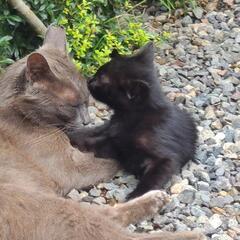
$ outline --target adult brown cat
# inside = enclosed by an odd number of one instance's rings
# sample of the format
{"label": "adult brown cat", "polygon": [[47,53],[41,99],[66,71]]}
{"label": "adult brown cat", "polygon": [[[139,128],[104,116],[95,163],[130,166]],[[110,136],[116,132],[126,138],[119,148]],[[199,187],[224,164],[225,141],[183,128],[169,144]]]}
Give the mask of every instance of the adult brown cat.
{"label": "adult brown cat", "polygon": [[159,191],[154,191],[127,203],[118,205],[114,208],[110,207],[100,207],[83,203],[76,203],[71,200],[62,198],[71,188],[79,188],[94,184],[101,180],[110,178],[118,169],[118,165],[113,160],[96,159],[90,154],[84,154],[70,145],[68,137],[64,133],[64,128],[76,127],[88,122],[86,110],[87,96],[84,82],[78,74],[66,53],[65,33],[63,29],[51,26],[47,33],[44,44],[40,49],[9,67],[0,80],[0,194],[0,240],[65,240],[70,239],[93,240],[118,240],[143,239],[147,240],[168,239],[184,240],[189,239],[200,239],[203,235],[191,232],[175,233],[162,233],[150,235],[129,233],[122,227],[153,214],[163,205],[166,199],[165,195]]}

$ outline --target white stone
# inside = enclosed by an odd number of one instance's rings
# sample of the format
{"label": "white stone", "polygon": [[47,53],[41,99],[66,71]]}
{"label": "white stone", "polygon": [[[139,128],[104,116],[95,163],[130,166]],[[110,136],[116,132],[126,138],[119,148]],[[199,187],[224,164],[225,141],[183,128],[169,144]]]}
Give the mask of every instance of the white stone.
{"label": "white stone", "polygon": [[215,229],[216,229],[222,225],[222,221],[219,214],[215,214],[211,216],[209,220],[210,225]]}

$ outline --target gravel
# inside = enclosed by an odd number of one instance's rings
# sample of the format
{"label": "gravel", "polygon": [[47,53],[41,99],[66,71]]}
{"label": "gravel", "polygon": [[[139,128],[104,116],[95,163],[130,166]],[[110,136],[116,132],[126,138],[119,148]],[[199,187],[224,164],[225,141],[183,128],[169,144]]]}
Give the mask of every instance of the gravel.
{"label": "gravel", "polygon": [[[198,125],[199,136],[198,147],[195,162],[191,161],[182,169],[181,173],[171,179],[165,188],[172,200],[153,219],[129,226],[129,231],[150,232],[162,230],[171,231],[192,230],[196,229],[205,232],[209,239],[220,240],[231,240],[240,239],[240,108],[240,2],[235,0],[231,7],[219,11],[215,10],[206,13],[203,9],[198,8],[188,15],[173,22],[169,21],[167,15],[162,14],[155,17],[151,16],[145,25],[153,30],[157,23],[156,33],[160,33],[164,30],[171,33],[170,40],[157,49],[156,58],[156,66],[163,89],[170,100],[192,113]],[[101,183],[93,187],[89,191],[73,190],[69,193],[69,197],[77,201],[85,201],[94,204],[108,204],[113,205],[118,202],[125,202],[127,194],[135,188],[137,181],[134,177],[121,170],[109,183]],[[109,110],[105,105],[92,101],[89,111],[96,125],[100,124],[109,117]]]}

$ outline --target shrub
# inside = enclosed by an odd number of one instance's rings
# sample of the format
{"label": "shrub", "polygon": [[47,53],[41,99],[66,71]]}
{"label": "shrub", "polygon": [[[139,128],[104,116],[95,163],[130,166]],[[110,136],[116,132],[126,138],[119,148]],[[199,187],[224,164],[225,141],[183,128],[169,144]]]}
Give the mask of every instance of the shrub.
{"label": "shrub", "polygon": [[161,4],[162,5],[169,11],[173,10],[177,8],[182,8],[186,10],[186,8],[190,6],[191,7],[195,7],[196,5],[196,1],[194,0],[176,0],[178,1],[174,0],[159,0]]}
{"label": "shrub", "polygon": [[9,56],[9,52],[11,52],[11,51],[10,47],[9,42],[12,38],[11,36],[3,36],[5,37],[0,37],[0,74],[2,70],[2,69],[9,64],[10,64],[14,61],[7,56]]}
{"label": "shrub", "polygon": [[[15,60],[20,58],[30,52],[37,48],[41,43],[42,39],[38,36],[33,31],[29,25],[22,17],[18,15],[16,11],[10,7],[6,0],[0,0],[1,4],[0,13],[0,38],[6,36],[4,42],[9,46],[5,50],[5,55]],[[63,6],[59,1],[41,0],[27,0],[25,1],[39,18],[46,24],[53,22],[59,15],[62,10]],[[3,66],[0,61],[0,67]],[[11,38],[7,37],[11,35]]]}
{"label": "shrub", "polygon": [[109,55],[113,49],[117,49],[122,54],[130,53],[134,47],[140,47],[151,39],[157,39],[159,38],[143,29],[143,25],[141,21],[141,16],[136,17],[133,13],[134,6],[131,1],[119,0],[115,1],[99,0],[93,0],[89,1],[85,0],[79,1],[74,1],[67,0],[62,16],[59,22],[62,25],[66,27],[70,51],[72,52],[73,56],[82,72],[88,75],[94,73],[98,67],[105,63],[109,59]]}
{"label": "shrub", "polygon": [[[88,75],[94,73],[98,67],[105,63],[109,59],[109,55],[112,49],[116,49],[123,54],[130,53],[133,49],[141,46],[151,39],[159,41],[160,37],[148,32],[143,26],[142,20],[142,16],[138,16],[134,15],[135,7],[146,1],[141,2],[126,0],[117,0],[113,1],[103,0],[68,0],[64,1],[56,0],[27,0],[25,1],[40,19],[47,25],[53,22],[57,22],[66,27],[67,36],[69,44],[69,49],[78,66],[84,74]],[[41,43],[42,40],[35,34],[27,23],[12,9],[8,5],[6,0],[2,0],[0,12],[0,36],[5,37],[3,42],[4,46],[1,60],[0,67],[10,63],[9,58],[16,60],[37,48]]]}

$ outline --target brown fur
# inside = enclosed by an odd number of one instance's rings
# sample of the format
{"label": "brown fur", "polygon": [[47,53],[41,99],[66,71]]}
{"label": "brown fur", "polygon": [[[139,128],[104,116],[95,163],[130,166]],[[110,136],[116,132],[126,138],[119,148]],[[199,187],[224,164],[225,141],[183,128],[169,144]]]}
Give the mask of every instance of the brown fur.
{"label": "brown fur", "polygon": [[[22,105],[22,96],[18,92],[26,92],[20,80],[27,61],[28,56],[10,67],[0,81],[0,89],[1,93],[0,100],[0,217],[0,240],[67,240],[71,239],[88,240],[130,240],[134,239],[145,240],[169,239],[180,240],[193,240],[202,238],[201,234],[191,232],[175,233],[162,233],[150,235],[144,234],[133,234],[128,232],[122,227],[152,215],[166,202],[166,196],[159,191],[150,192],[143,196],[127,203],[120,204],[115,207],[109,207],[91,206],[85,203],[77,203],[62,197],[73,188],[82,188],[106,179],[111,178],[118,169],[117,163],[111,160],[97,159],[91,154],[83,153],[71,146],[68,138],[62,130],[50,124],[42,123],[36,114],[34,118]],[[63,77],[67,80],[72,77],[76,77],[76,72],[73,65],[61,49],[65,43],[61,38],[66,36],[60,28],[51,27],[47,34],[44,46],[37,51],[45,57],[54,75]],[[73,100],[73,91],[61,88],[57,93],[67,101]],[[48,44],[53,35],[55,40],[61,40],[57,45]],[[84,85],[80,85],[80,95],[86,94]],[[40,55],[31,55],[37,59]]]}

